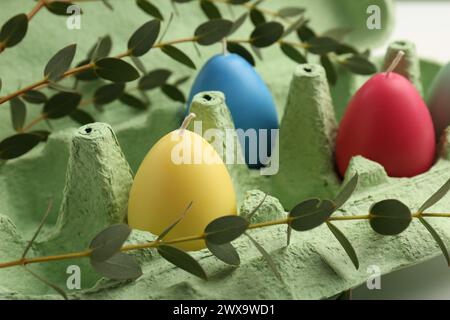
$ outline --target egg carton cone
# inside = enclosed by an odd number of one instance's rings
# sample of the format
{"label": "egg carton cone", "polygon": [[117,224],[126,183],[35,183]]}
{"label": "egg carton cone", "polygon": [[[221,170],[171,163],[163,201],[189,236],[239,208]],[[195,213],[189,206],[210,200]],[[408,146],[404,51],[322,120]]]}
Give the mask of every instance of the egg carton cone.
{"label": "egg carton cone", "polygon": [[[151,95],[152,105],[147,112],[132,111],[116,101],[102,113],[94,114],[98,122],[77,129],[71,120],[57,120],[48,141],[24,156],[0,164],[0,263],[19,258],[40,221],[50,198],[54,205],[47,222],[29,252],[30,257],[79,251],[87,248],[95,234],[112,224],[126,221],[127,200],[134,173],[148,151],[161,137],[180,126],[187,107],[170,101],[159,92]],[[308,232],[293,233],[290,246],[286,246],[286,226],[276,226],[251,231],[251,235],[270,253],[284,280],[279,281],[247,238],[242,237],[234,242],[242,260],[240,268],[232,268],[219,261],[206,250],[194,252],[193,256],[200,260],[210,277],[208,281],[200,280],[171,265],[152,250],[138,250],[131,253],[142,267],[144,275],[134,282],[103,279],[95,272],[86,259],[34,264],[28,267],[66,289],[67,266],[76,265],[81,269],[82,290],[66,291],[72,299],[324,299],[364,283],[368,279],[367,267],[376,263],[384,274],[415,265],[440,255],[441,251],[424,228],[415,220],[407,231],[395,237],[380,236],[371,229],[367,221],[339,222],[339,227],[355,247],[361,264],[357,271],[327,228],[323,226]],[[338,192],[343,182],[333,166],[334,135],[336,128],[334,117],[340,120],[349,99],[367,78],[339,71],[340,77],[337,86],[328,88],[322,67],[314,64],[298,66],[282,55],[278,48],[269,48],[264,53],[265,60],[259,61],[256,68],[273,94],[281,121],[280,142],[280,170],[277,176],[262,176],[258,170],[248,170],[245,165],[228,165],[239,202],[239,214],[246,217],[265,195],[269,195],[251,221],[260,222],[285,217],[290,206],[311,196],[330,197]],[[36,19],[37,28],[30,28],[30,34],[18,50],[5,50],[0,61],[4,91],[12,91],[32,78],[40,78],[50,52],[54,52],[72,42],[77,42],[84,53],[100,34],[112,33],[115,45],[120,46],[128,41],[129,33],[148,19],[146,15],[123,1],[112,1],[115,8],[113,20],[107,10],[96,10],[98,4],[87,3],[83,23],[91,32],[70,32],[59,27],[59,21],[44,14]],[[441,139],[438,161],[427,173],[411,178],[389,178],[380,164],[360,157],[352,158],[344,182],[358,172],[360,178],[357,191],[336,214],[350,215],[367,213],[372,203],[388,198],[397,198],[414,211],[450,177],[450,128]],[[374,48],[383,43],[393,28],[392,1],[319,0],[315,1],[279,0],[273,6],[305,5],[314,27],[321,32],[331,28],[365,25],[367,6],[377,3],[385,13],[382,17],[385,28],[371,31],[359,27],[347,40],[361,49]],[[0,299],[61,299],[52,290],[18,267],[0,269]],[[220,92],[203,92],[193,100],[192,109],[206,128],[230,129],[234,128],[226,106],[226,98]],[[426,93],[441,66],[435,62],[419,58],[409,43],[391,45],[390,51],[402,50],[406,52],[407,62],[400,71]],[[174,23],[168,36],[184,36],[205,19],[193,3],[178,7],[184,23]],[[162,60],[170,69],[181,70],[179,65],[156,51],[141,60],[150,67],[160,67]],[[5,0],[0,13],[1,22],[23,9],[17,0]],[[446,244],[450,246],[450,220],[434,219],[433,225]],[[151,242],[156,236],[144,231],[133,230],[127,244]],[[4,136],[11,134],[9,112],[1,112],[0,133]],[[203,57],[198,60],[199,67],[207,58],[219,52],[219,47],[202,48]],[[432,209],[445,212],[450,206],[450,200],[447,196]],[[43,41],[39,34],[53,34],[52,42]],[[93,86],[88,84],[81,87],[84,94],[92,93]],[[170,12],[170,2],[161,3],[161,11]],[[190,57],[195,55],[194,48],[185,48]],[[241,34],[248,34],[252,29],[248,25]],[[304,134],[303,139],[296,139],[294,134]],[[191,85],[193,79],[185,84],[185,89]],[[301,125],[309,129],[299,132]],[[296,154],[302,162],[296,164]],[[308,144],[308,136],[315,142]]]}

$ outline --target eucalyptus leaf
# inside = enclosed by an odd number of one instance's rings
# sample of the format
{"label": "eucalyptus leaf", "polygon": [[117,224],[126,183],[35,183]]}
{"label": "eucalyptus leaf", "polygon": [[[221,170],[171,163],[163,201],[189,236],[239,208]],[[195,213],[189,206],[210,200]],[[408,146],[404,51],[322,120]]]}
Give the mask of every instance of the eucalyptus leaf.
{"label": "eucalyptus leaf", "polygon": [[354,192],[357,186],[359,177],[357,173],[341,188],[341,189],[337,196],[335,197],[334,202],[336,206],[336,210],[342,207],[352,195]]}
{"label": "eucalyptus leaf", "polygon": [[52,81],[58,81],[63,75],[70,67],[75,55],[76,51],[76,44],[72,44],[58,51],[48,62],[44,70],[44,76]]}
{"label": "eucalyptus leaf", "polygon": [[[340,45],[335,51],[335,52],[337,55],[348,54],[359,55],[358,50],[355,48],[349,45],[345,44],[340,44]],[[365,57],[362,55],[360,56],[367,59],[369,57]]]}
{"label": "eucalyptus leaf", "polygon": [[206,241],[211,243],[220,245],[231,242],[242,235],[247,229],[249,225],[248,220],[242,217],[232,215],[234,216],[226,216],[220,217],[214,220],[207,225],[205,229],[205,237]]}
{"label": "eucalyptus leaf", "polygon": [[260,48],[267,47],[278,41],[282,36],[284,32],[284,28],[283,25],[277,22],[267,22],[257,26],[251,34],[250,39],[251,44],[256,47]]}
{"label": "eucalyptus leaf", "polygon": [[108,260],[102,261],[91,260],[91,264],[96,271],[101,275],[107,278],[117,280],[124,280],[137,279],[142,275],[142,271],[138,263],[129,255],[119,252],[114,255],[110,258]]}
{"label": "eucalyptus leaf", "polygon": [[194,33],[194,36],[198,44],[207,46],[215,43],[220,41],[227,36],[230,32],[233,26],[233,22],[223,19],[213,19],[204,23],[197,27]]}
{"label": "eucalyptus leaf", "polygon": [[143,76],[139,81],[139,82],[138,86],[139,90],[150,90],[163,86],[167,81],[172,74],[173,73],[169,70],[165,69],[156,69]]}
{"label": "eucalyptus leaf", "polygon": [[297,35],[301,41],[306,42],[307,42],[311,39],[316,37],[316,35],[314,31],[305,23],[298,29],[297,30]]}
{"label": "eucalyptus leaf", "polygon": [[52,1],[47,3],[46,3],[45,7],[52,13],[57,15],[61,15],[66,16],[71,14],[68,10],[69,7],[73,6],[73,3],[66,1]]}
{"label": "eucalyptus leaf", "polygon": [[278,10],[278,15],[283,18],[288,18],[297,16],[302,14],[305,12],[305,8],[295,7],[286,7]]}
{"label": "eucalyptus leaf", "polygon": [[128,238],[132,230],[125,224],[116,224],[111,226],[110,226],[97,234],[91,242],[89,248],[93,250],[90,256],[91,261],[100,262],[104,261],[109,259],[117,253],[118,253],[125,242]]}
{"label": "eucalyptus leaf", "polygon": [[128,49],[130,50],[130,54],[137,57],[141,56],[145,54],[152,48],[156,41],[158,37],[160,30],[161,21],[156,19],[150,21],[146,23],[136,30],[129,40],[128,43]]}
{"label": "eucalyptus leaf", "polygon": [[261,54],[261,49],[252,45],[250,46],[252,51],[255,54],[259,60],[263,60],[262,53]]}
{"label": "eucalyptus leaf", "polygon": [[358,271],[359,267],[359,261],[355,250],[349,241],[345,236],[336,226],[329,222],[327,222],[327,225],[329,229],[344,249],[355,267]]}
{"label": "eucalyptus leaf", "polygon": [[227,42],[227,49],[229,52],[237,54],[243,58],[249,63],[253,66],[255,66],[255,59],[254,59],[252,54],[243,46],[238,43],[231,42]]}
{"label": "eucalyptus leaf", "polygon": [[241,28],[241,27],[245,22],[248,16],[248,14],[249,13],[245,12],[239,18],[234,21],[231,29],[228,35],[229,36],[231,35]]}
{"label": "eucalyptus leaf", "polygon": [[422,213],[429,208],[440,201],[449,191],[450,189],[450,179],[435,193],[419,208],[418,213]]}
{"label": "eucalyptus leaf", "polygon": [[0,31],[0,47],[8,48],[16,45],[22,41],[26,34],[28,29],[28,18],[26,14],[18,14],[7,21],[2,27]]}
{"label": "eucalyptus leaf", "polygon": [[157,248],[158,252],[164,259],[187,272],[196,276],[207,281],[207,277],[206,273],[199,263],[191,256],[187,253],[175,247],[167,245],[161,245]]}
{"label": "eucalyptus leaf", "polygon": [[252,0],[228,0],[229,3],[233,5],[238,5],[250,2]]}
{"label": "eucalyptus leaf", "polygon": [[258,204],[246,217],[246,218],[250,222],[253,217],[259,210],[262,206],[266,200],[268,196],[268,194],[264,194],[264,196],[263,198]]}
{"label": "eucalyptus leaf", "polygon": [[137,70],[130,64],[120,59],[114,58],[104,58],[95,62],[94,72],[101,78],[115,82],[129,82],[135,80],[139,78],[139,74]]}
{"label": "eucalyptus leaf", "polygon": [[47,96],[43,93],[39,91],[35,90],[30,90],[26,92],[21,96],[26,102],[33,104],[41,104],[46,102],[47,100]]}
{"label": "eucalyptus leaf", "polygon": [[83,110],[77,109],[70,114],[70,118],[75,121],[81,125],[85,125],[87,124],[94,123],[95,121],[95,119],[87,112]]}
{"label": "eucalyptus leaf", "polygon": [[125,93],[124,93],[120,96],[119,101],[120,101],[128,106],[138,110],[146,110],[147,108],[147,106],[144,101],[132,95]]}
{"label": "eucalyptus leaf", "polygon": [[151,16],[155,18],[160,20],[164,20],[164,18],[159,9],[155,5],[150,2],[146,0],[136,0],[136,3],[138,7]]}
{"label": "eucalyptus leaf", "polygon": [[45,104],[42,112],[46,118],[51,119],[56,119],[61,118],[70,114],[77,108],[81,101],[82,96],[78,93],[66,92],[60,92],[51,97]]}
{"label": "eucalyptus leaf", "polygon": [[322,65],[325,70],[327,78],[328,81],[330,85],[334,86],[337,82],[337,73],[335,67],[329,58],[328,55],[322,55],[320,58],[321,65]]}
{"label": "eucalyptus leaf", "polygon": [[186,101],[185,95],[175,86],[167,84],[164,84],[161,88],[162,92],[169,98],[174,101],[178,102],[185,103]]}
{"label": "eucalyptus leaf", "polygon": [[234,266],[239,266],[240,264],[240,258],[238,253],[231,243],[220,244],[220,245],[212,243],[208,241],[206,241],[206,243],[207,247],[214,256],[225,263]]}
{"label": "eucalyptus leaf", "polygon": [[160,241],[164,239],[167,234],[169,234],[172,229],[184,218],[191,208],[193,203],[192,200],[182,213],[179,218],[175,221],[169,226],[161,232],[157,239],[157,241]]}
{"label": "eucalyptus leaf", "polygon": [[196,69],[194,62],[190,59],[191,58],[179,49],[173,46],[169,45],[165,45],[161,47],[162,52],[164,53],[176,61],[179,62],[192,69]]}
{"label": "eucalyptus leaf", "polygon": [[289,246],[290,244],[292,233],[292,228],[290,224],[288,224],[287,229],[287,244],[285,245]]}
{"label": "eucalyptus leaf", "polygon": [[22,129],[25,122],[26,116],[26,112],[27,112],[25,103],[19,98],[17,97],[10,100],[10,107],[11,119],[13,127],[16,131],[18,131]]}
{"label": "eucalyptus leaf", "polygon": [[102,58],[108,57],[112,49],[112,40],[110,36],[106,34],[106,36],[99,38],[99,39],[94,47],[89,51],[88,55],[88,59],[91,61],[95,61]]}
{"label": "eucalyptus leaf", "polygon": [[11,159],[19,157],[33,149],[37,144],[42,141],[41,136],[35,134],[29,133],[20,133],[9,137],[5,139],[0,142],[0,159],[5,160]]}
{"label": "eucalyptus leaf", "polygon": [[132,62],[136,67],[142,74],[146,74],[147,72],[147,71],[142,60],[139,58],[134,56],[130,56],[130,58],[132,61]]}
{"label": "eucalyptus leaf", "polygon": [[266,19],[264,15],[261,11],[256,8],[254,8],[250,10],[250,19],[253,24],[255,27],[260,25],[266,22]]}
{"label": "eucalyptus leaf", "polygon": [[187,76],[183,76],[174,81],[174,86],[179,86],[183,84],[189,80],[190,78],[190,77],[188,74]]}
{"label": "eucalyptus leaf", "polygon": [[327,221],[335,209],[335,204],[328,200],[310,199],[300,203],[291,210],[289,214],[290,221],[289,223],[292,228],[297,231],[307,231],[315,228],[321,225]]}
{"label": "eucalyptus leaf", "polygon": [[125,89],[125,84],[123,83],[113,83],[111,84],[107,84],[98,88],[95,92],[93,98],[93,103],[98,106],[101,105],[105,105],[110,103],[118,99],[123,93]]}
{"label": "eucalyptus leaf", "polygon": [[222,16],[219,9],[218,8],[214,3],[208,0],[200,0],[200,6],[203,12],[208,18],[209,19],[218,19],[222,18]]}
{"label": "eucalyptus leaf", "polygon": [[113,11],[114,9],[113,7],[108,0],[101,0],[101,1],[104,5],[106,7],[110,10]]}
{"label": "eucalyptus leaf", "polygon": [[40,141],[43,142],[47,141],[48,137],[51,133],[49,131],[43,130],[34,130],[29,132],[31,134],[33,134],[39,137]]}
{"label": "eucalyptus leaf", "polygon": [[299,30],[306,22],[306,20],[303,16],[297,19],[297,20],[287,27],[283,34],[282,38],[286,37],[295,31]]}
{"label": "eucalyptus leaf", "polygon": [[336,27],[338,28],[333,28],[328,30],[323,33],[322,32],[322,36],[332,38],[339,42],[340,42],[344,41],[347,36],[353,31],[354,31],[354,28],[348,27]]}
{"label": "eucalyptus leaf", "polygon": [[289,44],[285,43],[281,43],[280,46],[281,49],[284,54],[291,59],[296,62],[300,64],[308,63],[304,55],[298,50],[293,46]]}
{"label": "eucalyptus leaf", "polygon": [[335,39],[328,37],[314,37],[309,39],[307,43],[308,43],[307,50],[312,53],[322,55],[330,53],[335,51],[340,47],[340,43],[335,40]]}
{"label": "eucalyptus leaf", "polygon": [[406,230],[412,221],[412,217],[410,209],[404,204],[398,200],[392,199],[387,199],[374,204],[370,209],[369,217],[371,226],[374,231],[382,235],[397,235]]}
{"label": "eucalyptus leaf", "polygon": [[363,75],[369,75],[373,74],[377,72],[377,69],[375,65],[366,58],[362,56],[353,56],[344,60],[341,64],[352,73]]}
{"label": "eucalyptus leaf", "polygon": [[419,220],[426,228],[436,242],[440,248],[447,262],[447,264],[450,268],[450,258],[448,250],[445,244],[439,235],[436,231],[426,220],[421,217],[420,216]]}
{"label": "eucalyptus leaf", "polygon": [[247,233],[244,234],[250,239],[250,240],[255,247],[261,254],[268,264],[272,271],[279,280],[282,281],[282,277],[278,270],[278,269],[276,265],[268,252],[252,237]]}

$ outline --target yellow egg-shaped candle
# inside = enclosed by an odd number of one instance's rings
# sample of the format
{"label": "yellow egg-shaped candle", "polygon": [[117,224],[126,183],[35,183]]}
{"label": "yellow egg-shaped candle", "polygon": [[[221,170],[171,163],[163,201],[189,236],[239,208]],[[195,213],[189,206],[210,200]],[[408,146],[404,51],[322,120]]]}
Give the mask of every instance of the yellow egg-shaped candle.
{"label": "yellow egg-shaped candle", "polygon": [[[176,222],[192,201],[192,204],[184,218],[165,236],[164,241],[199,235],[203,233],[206,226],[213,220],[222,216],[236,214],[236,198],[231,179],[225,165],[218,154],[210,144],[198,134],[185,129],[187,121],[183,127],[170,133],[161,138],[151,149],[141,164],[134,179],[130,194],[128,208],[128,222],[131,228],[148,231],[156,235],[160,234],[169,226]],[[175,244],[178,248],[186,250],[199,250],[205,247],[203,239]]]}

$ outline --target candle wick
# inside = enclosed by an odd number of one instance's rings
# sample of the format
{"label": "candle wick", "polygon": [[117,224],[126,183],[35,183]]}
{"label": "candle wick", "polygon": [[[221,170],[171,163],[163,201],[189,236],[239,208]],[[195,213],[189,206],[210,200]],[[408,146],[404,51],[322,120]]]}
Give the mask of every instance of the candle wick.
{"label": "candle wick", "polygon": [[193,119],[196,117],[195,113],[190,113],[184,120],[180,128],[179,133],[181,135],[183,135],[184,132],[187,128],[192,120]]}
{"label": "candle wick", "polygon": [[392,72],[396,69],[400,62],[403,58],[405,54],[405,52],[403,51],[399,51],[394,59],[391,64],[386,71],[386,77],[389,77]]}
{"label": "candle wick", "polygon": [[226,38],[223,38],[222,41],[222,52],[224,56],[228,55],[229,53],[228,49],[227,48],[227,42]]}

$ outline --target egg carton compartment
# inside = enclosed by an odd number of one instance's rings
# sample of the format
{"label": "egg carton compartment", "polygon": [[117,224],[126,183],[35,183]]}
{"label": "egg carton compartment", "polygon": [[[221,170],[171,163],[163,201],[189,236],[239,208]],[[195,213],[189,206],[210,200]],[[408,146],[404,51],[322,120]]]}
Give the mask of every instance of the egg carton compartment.
{"label": "egg carton compartment", "polygon": [[[48,143],[23,157],[0,165],[0,262],[11,261],[20,257],[40,219],[50,197],[55,205],[46,227],[31,248],[30,256],[42,256],[84,250],[99,231],[114,223],[126,221],[128,195],[135,171],[147,152],[162,136],[179,127],[186,111],[159,95],[154,97],[153,106],[146,114],[134,114],[120,109],[105,114],[99,119],[112,124],[96,123],[76,129],[63,122],[56,128],[66,128],[51,134]],[[361,264],[358,272],[325,226],[307,232],[293,234],[291,244],[286,248],[286,226],[276,226],[250,232],[270,253],[281,273],[283,281],[277,279],[248,239],[241,237],[233,243],[241,255],[241,267],[233,268],[221,263],[205,249],[191,254],[202,263],[210,277],[208,281],[200,280],[171,265],[150,250],[139,250],[131,253],[142,266],[144,275],[135,282],[124,282],[102,279],[84,259],[35,264],[32,269],[64,288],[68,277],[66,270],[69,265],[78,265],[81,269],[82,290],[69,293],[70,298],[79,299],[318,299],[327,298],[367,281],[366,267],[376,263],[384,274],[426,261],[442,253],[425,229],[415,221],[407,231],[395,237],[380,236],[370,229],[367,221],[353,221],[338,225],[355,247]],[[261,71],[275,98],[281,120],[280,135],[280,172],[274,176],[265,176],[244,166],[228,165],[238,199],[239,214],[245,216],[268,193],[268,197],[252,221],[258,222],[285,217],[286,209],[309,197],[331,197],[338,192],[342,183],[336,172],[333,156],[336,119],[340,120],[348,100],[367,78],[342,72],[337,87],[329,88],[322,67],[314,64],[297,66],[284,60],[279,53],[269,49],[270,62],[265,63]],[[371,203],[388,198],[399,199],[413,209],[419,206],[448,179],[449,167],[448,135],[444,135],[437,162],[428,172],[412,178],[390,178],[379,164],[360,157],[354,158],[347,171],[346,180],[357,172],[360,177],[358,190],[338,213],[344,215],[367,213]],[[52,290],[18,267],[0,269],[0,299],[60,299]],[[380,59],[380,66],[400,49],[407,52],[405,62],[397,71],[409,78],[421,92],[427,92],[434,77],[441,66],[431,61],[420,60],[409,42],[393,44],[385,59]],[[191,107],[206,128],[231,129],[233,125],[226,104],[226,97],[219,92],[205,92],[196,96]],[[338,10],[347,13],[338,18],[329,13],[336,10],[334,1],[322,1],[307,4],[314,16],[330,15],[329,19],[322,19],[326,30],[328,21],[332,26],[344,24],[342,19],[361,19],[356,10],[367,7],[369,1],[361,1],[361,8],[346,0]],[[382,42],[391,24],[385,31],[371,34],[357,33],[353,40],[362,47]],[[450,221],[438,218],[433,224],[446,243],[450,245]],[[147,232],[134,230],[127,243],[140,243],[153,240],[155,236]],[[128,24],[126,6],[116,2],[119,20]],[[444,211],[450,207],[448,196],[432,208]],[[186,23],[193,26],[198,19],[190,17]],[[392,6],[389,1],[379,1],[384,8]]]}

